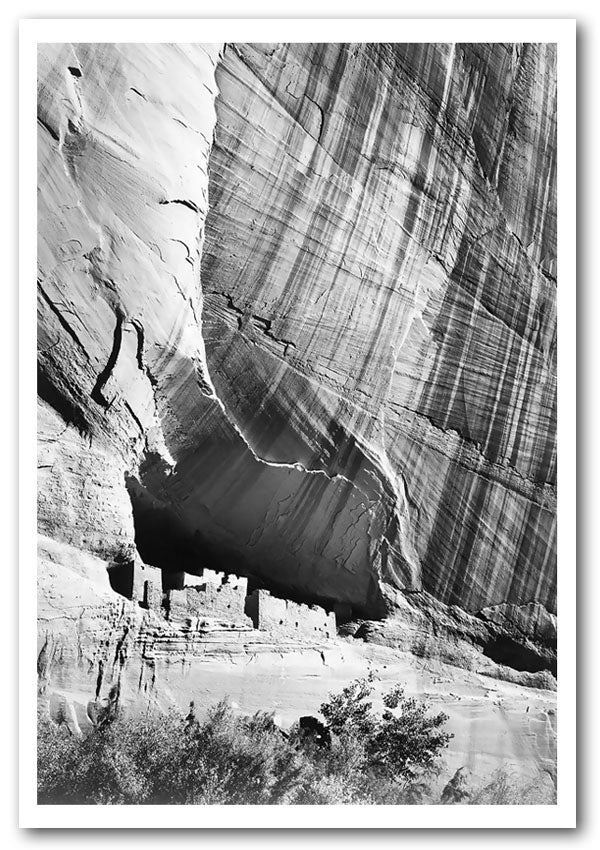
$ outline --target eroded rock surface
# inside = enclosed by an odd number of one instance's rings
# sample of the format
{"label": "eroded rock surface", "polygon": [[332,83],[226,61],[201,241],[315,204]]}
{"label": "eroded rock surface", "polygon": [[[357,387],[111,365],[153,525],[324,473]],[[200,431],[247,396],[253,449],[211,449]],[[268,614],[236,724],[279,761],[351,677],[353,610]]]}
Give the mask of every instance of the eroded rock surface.
{"label": "eroded rock surface", "polygon": [[[81,706],[122,680],[124,700],[185,704],[199,684],[198,659],[231,657],[271,664],[279,642],[246,624],[217,635],[175,627],[161,612],[162,592],[144,609],[114,593],[107,572],[140,560],[174,575],[211,569],[236,574],[296,605],[315,602],[355,618],[343,645],[360,647],[357,671],[374,652],[388,659],[406,649],[437,664],[459,664],[473,676],[501,675],[549,692],[555,661],[556,615],[556,326],[555,51],[550,45],[106,45],[41,45],[38,96],[38,302],[40,606],[40,679],[43,693],[69,694]],[[319,635],[315,645],[288,647],[291,666],[306,653],[323,667]],[[544,724],[544,764],[552,761],[553,726]],[[238,683],[248,708],[251,677],[247,669]]]}
{"label": "eroded rock surface", "polygon": [[[140,550],[161,516],[171,553],[253,574],[304,596],[350,602],[365,614],[382,614],[381,580],[403,589],[421,589],[473,611],[496,605],[539,605],[555,611],[555,58],[551,46],[238,45],[232,46],[47,46],[40,53],[40,389],[43,431],[68,430],[45,449],[40,526],[97,551],[133,537],[123,476],[131,475]],[[88,466],[101,481],[96,496],[89,481],[84,518],[78,474]],[[85,525],[90,519],[102,526],[103,543]],[[119,492],[100,505],[107,486]],[[151,556],[169,567],[169,554]]]}
{"label": "eroded rock surface", "polygon": [[[203,256],[204,330],[210,372],[220,397],[257,454],[269,461],[295,463],[350,480],[338,495],[337,483],[307,478],[299,498],[288,499],[278,512],[283,535],[290,529],[297,555],[275,564],[270,527],[252,540],[268,575],[290,572],[287,580],[329,593],[330,579],[356,604],[365,600],[364,577],[371,574],[397,587],[427,590],[439,599],[475,611],[487,605],[537,603],[555,612],[555,59],[552,47],[487,45],[240,45],[228,48],[217,70],[217,121],[210,171],[210,203]],[[309,564],[300,561],[299,535],[315,545]],[[254,504],[261,500],[259,484],[243,482]],[[219,480],[233,476],[223,449]]]}

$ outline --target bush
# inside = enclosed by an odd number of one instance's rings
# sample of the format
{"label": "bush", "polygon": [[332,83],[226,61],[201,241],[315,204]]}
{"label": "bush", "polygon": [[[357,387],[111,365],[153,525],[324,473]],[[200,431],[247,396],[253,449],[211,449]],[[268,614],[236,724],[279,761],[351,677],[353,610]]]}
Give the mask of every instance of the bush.
{"label": "bush", "polygon": [[501,769],[494,774],[486,785],[479,789],[472,792],[468,801],[468,805],[549,805],[556,804],[556,787],[555,778],[548,774],[541,773],[539,777],[534,780],[528,780],[523,777],[513,775],[505,770]]}
{"label": "bush", "polygon": [[367,698],[371,692],[371,680],[359,680],[332,697],[320,707],[332,734],[326,747],[295,724],[288,735],[275,724],[272,715],[260,711],[252,717],[237,717],[225,700],[210,709],[204,721],[197,720],[192,707],[186,719],[176,714],[126,719],[118,711],[106,722],[77,739],[65,726],[40,718],[38,746],[38,799],[40,804],[302,804],[419,802],[426,790],[421,779],[432,770],[451,736],[439,731],[446,715],[427,717],[425,705],[407,697],[398,687],[385,696],[383,714],[376,714]]}
{"label": "bush", "polygon": [[441,753],[447,746],[453,735],[440,730],[449,717],[442,712],[429,717],[427,704],[414,698],[406,697],[403,689],[398,685],[383,696],[384,709],[383,714],[376,714],[368,698],[372,693],[372,677],[353,682],[322,705],[320,710],[334,734],[362,750],[361,772],[372,778],[394,783],[405,789],[436,773]]}

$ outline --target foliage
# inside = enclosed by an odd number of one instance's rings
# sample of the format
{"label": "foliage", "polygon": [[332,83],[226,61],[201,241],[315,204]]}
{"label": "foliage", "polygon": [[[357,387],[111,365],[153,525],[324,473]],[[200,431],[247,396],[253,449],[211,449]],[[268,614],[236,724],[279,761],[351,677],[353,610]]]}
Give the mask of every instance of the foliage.
{"label": "foliage", "polygon": [[540,776],[533,780],[528,780],[522,777],[512,775],[504,769],[495,772],[487,784],[472,793],[468,802],[469,805],[551,805],[556,804],[556,788],[555,777],[545,773],[546,782],[542,782]]}
{"label": "foliage", "polygon": [[405,696],[403,688],[398,685],[383,696],[384,712],[380,714],[374,712],[372,703],[368,699],[373,690],[371,677],[352,682],[341,693],[331,697],[320,709],[330,729],[335,735],[349,739],[363,749],[362,772],[407,786],[435,771],[441,751],[446,748],[453,735],[440,730],[449,717],[442,712],[429,716],[426,702]]}
{"label": "foliage", "polygon": [[376,713],[368,699],[372,691],[371,680],[358,680],[327,701],[320,709],[332,733],[330,746],[324,746],[295,724],[287,734],[278,727],[269,713],[259,712],[251,717],[238,717],[225,700],[212,707],[202,721],[197,718],[192,705],[186,719],[175,713],[128,719],[118,712],[77,739],[68,729],[41,718],[38,729],[38,798],[40,803],[161,804],[278,804],[387,803],[418,802],[429,792],[422,778],[432,769],[451,736],[440,731],[446,715],[427,716],[427,706],[405,696],[400,687],[385,695],[383,714]]}

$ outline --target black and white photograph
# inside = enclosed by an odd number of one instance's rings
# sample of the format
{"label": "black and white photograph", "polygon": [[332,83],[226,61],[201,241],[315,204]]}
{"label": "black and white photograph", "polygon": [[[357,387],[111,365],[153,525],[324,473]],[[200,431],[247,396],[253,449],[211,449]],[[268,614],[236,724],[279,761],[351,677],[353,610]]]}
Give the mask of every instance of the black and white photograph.
{"label": "black and white photograph", "polygon": [[480,38],[415,38],[405,23],[372,41],[355,21],[356,38],[302,38],[306,28],[282,40],[205,40],[160,37],[108,39],[88,25],[84,38],[36,37],[37,117],[35,149],[37,302],[28,345],[37,345],[36,601],[35,809],[60,821],[74,806],[98,825],[135,806],[193,813],[198,822],[216,807],[305,807],[344,816],[381,807],[392,827],[394,806],[416,818],[475,817],[477,810],[538,812],[538,826],[558,808],[561,778],[558,669],[570,666],[570,645],[556,644],[574,613],[561,591],[556,507],[570,455],[557,446],[557,373],[557,346],[567,356],[569,327],[561,326],[559,266],[560,74],[572,55],[554,34],[505,41],[489,24]]}

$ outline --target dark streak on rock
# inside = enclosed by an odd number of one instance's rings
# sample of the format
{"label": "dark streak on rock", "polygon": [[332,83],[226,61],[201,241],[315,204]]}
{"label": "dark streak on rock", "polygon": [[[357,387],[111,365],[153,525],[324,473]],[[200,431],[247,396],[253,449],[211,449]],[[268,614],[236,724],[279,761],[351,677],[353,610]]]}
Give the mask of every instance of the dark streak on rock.
{"label": "dark streak on rock", "polygon": [[125,406],[128,411],[132,417],[139,429],[141,434],[144,435],[144,429],[142,424],[129,403],[125,400]]}
{"label": "dark streak on rock", "polygon": [[37,388],[38,396],[57,412],[66,424],[75,426],[81,435],[89,436],[89,425],[83,413],[69,395],[66,389],[58,385],[55,378],[51,378],[45,374],[42,364],[38,364],[37,379]]}
{"label": "dark streak on rock", "polygon": [[185,199],[172,199],[170,200],[161,200],[158,204],[163,205],[176,204],[183,205],[197,214],[200,212],[199,207],[192,201]]}
{"label": "dark streak on rock", "polygon": [[317,143],[320,144],[323,132],[325,120],[325,114],[323,109],[318,102],[314,100],[311,96],[305,93],[305,97],[319,110],[320,116],[320,122],[318,134],[316,138]]}
{"label": "dark streak on rock", "polygon": [[[251,317],[254,321],[254,326],[268,338],[280,344],[284,347],[284,357],[287,353],[289,347],[296,348],[296,344],[290,340],[278,337],[272,332],[272,320],[263,317],[256,314],[251,314]],[[205,294],[211,294],[220,295],[226,299],[228,309],[235,313],[237,317],[238,329],[243,331],[248,323],[248,314],[242,309],[235,305],[232,297],[229,293],[213,291]]]}
{"label": "dark streak on rock", "polygon": [[119,355],[122,341],[122,317],[117,314],[113,340],[113,346],[106,365],[100,374],[91,393],[92,399],[102,406],[108,408],[110,404],[103,394],[103,390],[107,382],[111,375]]}
{"label": "dark streak on rock", "polygon": [[39,124],[43,127],[56,142],[60,142],[59,136],[52,127],[48,124],[41,118],[40,119],[39,115],[37,119]]}
{"label": "dark streak on rock", "polygon": [[244,311],[235,305],[233,301],[232,296],[227,293],[223,292],[221,293],[214,293],[216,294],[220,294],[226,299],[228,308],[237,314],[238,329],[241,330],[244,325],[244,319],[245,315]]}
{"label": "dark streak on rock", "polygon": [[[125,625],[122,636],[116,641],[115,654],[113,664],[116,664],[122,654],[122,650],[129,633],[129,627]],[[121,663],[122,666],[122,660]]]}
{"label": "dark streak on rock", "polygon": [[104,670],[104,663],[101,658],[98,663],[98,674],[96,684],[96,689],[95,694],[97,700],[100,695],[103,678]]}
{"label": "dark streak on rock", "polygon": [[293,341],[278,337],[274,335],[271,329],[272,327],[272,322],[270,319],[266,319],[257,315],[253,314],[252,317],[258,325],[260,330],[270,339],[284,346],[284,356],[286,355],[289,347],[296,348],[296,345]]}
{"label": "dark streak on rock", "polygon": [[64,317],[63,313],[61,311],[45,291],[40,280],[38,278],[38,289],[43,299],[56,316],[60,324],[85,355],[89,361],[89,357],[83,344],[73,329]]}
{"label": "dark streak on rock", "polygon": [[146,368],[144,360],[145,334],[142,323],[137,319],[132,319],[131,323],[135,330],[137,335],[137,340],[136,359],[138,367],[141,371],[146,372]]}

